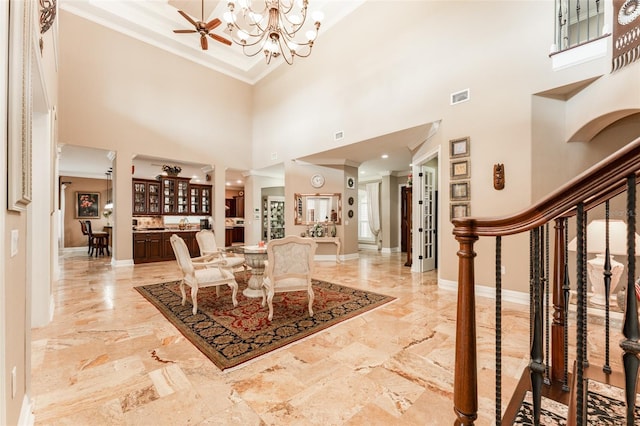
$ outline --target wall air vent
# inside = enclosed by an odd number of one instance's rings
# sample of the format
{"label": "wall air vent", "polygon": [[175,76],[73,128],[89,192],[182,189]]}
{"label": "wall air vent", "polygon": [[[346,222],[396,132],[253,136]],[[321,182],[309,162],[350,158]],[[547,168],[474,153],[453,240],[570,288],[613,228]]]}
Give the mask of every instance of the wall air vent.
{"label": "wall air vent", "polygon": [[466,90],[459,91],[451,94],[450,97],[450,104],[453,105],[461,103],[470,100],[470,89],[464,89]]}
{"label": "wall air vent", "polygon": [[344,131],[336,131],[334,135],[334,140],[336,141],[340,140],[344,138]]}

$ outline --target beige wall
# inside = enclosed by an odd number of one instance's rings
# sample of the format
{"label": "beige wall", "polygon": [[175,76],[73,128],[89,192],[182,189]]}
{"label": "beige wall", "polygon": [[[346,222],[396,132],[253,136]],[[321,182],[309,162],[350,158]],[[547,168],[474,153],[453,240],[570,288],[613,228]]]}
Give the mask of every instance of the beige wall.
{"label": "beige wall", "polygon": [[66,184],[64,210],[64,247],[87,247],[87,237],[82,234],[79,220],[88,220],[86,219],[78,219],[76,209],[76,192],[95,192],[100,194],[100,198],[99,217],[90,219],[93,231],[102,231],[104,226],[107,225],[107,220],[102,214],[107,197],[106,196],[107,189],[105,179],[97,179],[63,176],[60,178],[64,181],[73,182],[69,185]]}
{"label": "beige wall", "polygon": [[[440,278],[450,281],[457,281],[457,246],[449,219],[449,139],[469,136],[471,140],[471,192],[472,216],[510,215],[528,206],[539,192],[538,185],[532,178],[535,123],[532,94],[607,73],[611,66],[605,57],[563,70],[553,71],[548,53],[552,38],[549,2],[530,1],[512,2],[460,2],[365,2],[351,19],[339,24],[319,41],[311,57],[297,63],[295,67],[279,69],[256,85],[254,112],[254,154],[254,166],[270,166],[269,152],[286,152],[291,156],[300,156],[335,147],[333,132],[343,129],[345,145],[429,122],[440,122],[437,134],[416,152],[416,156],[440,148]],[[593,90],[593,96],[579,95],[580,101],[570,100],[564,115],[548,116],[549,126],[563,132],[580,127],[577,123],[616,106],[614,96],[608,96],[602,106],[594,106],[587,111],[583,103],[588,97],[590,105],[597,105],[596,96],[604,94],[602,90]],[[520,253],[527,250],[527,237],[506,240],[503,259],[507,269],[502,284],[508,289],[527,292],[527,259]],[[494,163],[505,163],[507,184],[504,190],[496,191],[491,183]],[[478,284],[493,286],[493,261],[478,261]],[[374,43],[370,43],[370,28],[387,28],[389,22],[401,22],[401,31],[388,32]],[[453,106],[449,104],[450,93],[467,88],[471,90],[471,101]],[[550,147],[544,154],[550,167],[561,168],[563,164]],[[640,101],[629,97],[636,93],[637,82],[631,82],[631,94],[614,92],[626,99],[621,103],[626,107]],[[494,250],[491,239],[478,243],[479,260]],[[617,89],[632,78],[627,72],[609,76]],[[286,117],[291,126],[282,127],[279,117]],[[528,24],[515,26],[526,15]],[[283,100],[279,94],[291,93]]]}
{"label": "beige wall", "polygon": [[[57,79],[54,56],[53,29],[42,35],[42,51],[35,51],[28,55],[32,62],[30,76],[23,76],[33,91],[31,98],[34,117],[31,146],[33,158],[32,195],[38,198],[23,211],[8,211],[6,206],[7,194],[7,173],[0,174],[0,200],[4,201],[0,212],[0,234],[4,236],[0,254],[0,315],[1,320],[0,332],[0,424],[27,424],[34,419],[30,417],[31,391],[30,386],[32,303],[44,299],[47,313],[51,289],[52,260],[56,257],[54,233],[54,222],[51,215],[54,205],[52,166],[52,145],[56,130],[52,110],[57,101]],[[0,117],[4,118],[0,125],[0,142],[3,147],[0,151],[0,164],[7,164],[7,104],[8,70],[21,77],[22,71],[17,63],[9,60],[7,49],[0,49],[0,98],[4,99],[0,107]],[[28,34],[39,35],[38,24],[37,2],[0,2],[0,28],[8,29],[9,8],[19,4],[33,7],[32,20],[33,30]],[[18,239],[15,255],[11,253],[11,233],[17,233]],[[8,31],[0,31],[0,46],[8,46]],[[16,377],[13,397],[11,378],[14,368]],[[38,50],[36,40],[30,47]],[[17,121],[12,123],[20,128],[21,123]]]}
{"label": "beige wall", "polygon": [[153,47],[61,10],[59,14],[60,26],[60,91],[66,95],[61,98],[59,113],[60,130],[58,139],[62,143],[94,147],[114,151],[117,155],[114,164],[115,209],[114,213],[116,228],[114,256],[117,262],[132,259],[131,212],[131,159],[136,154],[193,163],[210,164],[216,169],[214,175],[219,182],[214,182],[214,217],[217,235],[224,235],[224,220],[216,220],[216,214],[224,218],[224,170],[228,168],[245,170],[251,168],[251,120],[252,107],[250,86]]}

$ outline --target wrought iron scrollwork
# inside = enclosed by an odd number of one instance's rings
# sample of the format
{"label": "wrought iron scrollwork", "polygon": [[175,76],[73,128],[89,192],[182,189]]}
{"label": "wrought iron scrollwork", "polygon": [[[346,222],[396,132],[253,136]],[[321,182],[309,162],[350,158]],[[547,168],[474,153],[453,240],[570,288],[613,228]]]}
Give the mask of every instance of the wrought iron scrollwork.
{"label": "wrought iron scrollwork", "polygon": [[57,7],[56,0],[39,0],[40,12],[40,20],[39,18],[40,26],[40,33],[43,34],[50,29],[54,22],[56,17]]}

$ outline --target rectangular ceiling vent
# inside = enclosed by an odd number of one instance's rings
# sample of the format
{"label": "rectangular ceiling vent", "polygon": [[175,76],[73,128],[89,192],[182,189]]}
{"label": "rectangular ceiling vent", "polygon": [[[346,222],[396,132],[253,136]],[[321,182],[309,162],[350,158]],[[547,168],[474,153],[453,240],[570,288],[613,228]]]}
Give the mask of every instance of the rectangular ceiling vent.
{"label": "rectangular ceiling vent", "polygon": [[344,131],[336,131],[334,135],[334,139],[335,141],[342,140],[344,137]]}
{"label": "rectangular ceiling vent", "polygon": [[461,103],[470,100],[470,89],[464,89],[466,90],[459,91],[451,94],[450,97],[450,104],[453,105]]}

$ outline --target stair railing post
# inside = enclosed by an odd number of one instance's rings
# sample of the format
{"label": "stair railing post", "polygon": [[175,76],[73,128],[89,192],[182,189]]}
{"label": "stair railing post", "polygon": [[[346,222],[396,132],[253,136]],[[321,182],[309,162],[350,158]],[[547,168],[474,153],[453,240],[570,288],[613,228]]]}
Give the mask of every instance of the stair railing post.
{"label": "stair railing post", "polygon": [[457,234],[456,239],[459,243],[459,251],[457,252],[459,260],[457,313],[456,330],[454,392],[454,409],[457,417],[455,425],[473,425],[477,417],[478,406],[477,385],[477,359],[476,336],[475,293],[474,259],[476,255],[473,245],[478,239],[477,235],[467,234],[463,235]]}

